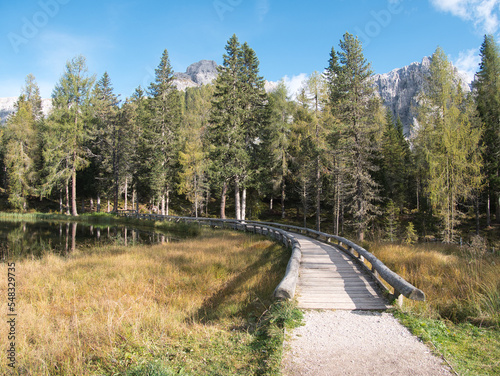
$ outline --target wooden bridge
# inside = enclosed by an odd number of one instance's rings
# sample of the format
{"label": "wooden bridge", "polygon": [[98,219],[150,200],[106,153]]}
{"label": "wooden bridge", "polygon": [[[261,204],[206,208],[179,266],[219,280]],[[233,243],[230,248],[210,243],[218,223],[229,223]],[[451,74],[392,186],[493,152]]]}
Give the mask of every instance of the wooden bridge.
{"label": "wooden bridge", "polygon": [[140,214],[131,211],[120,213],[124,216],[160,221],[195,222],[213,227],[228,228],[262,234],[273,238],[292,248],[292,253],[284,278],[277,287],[274,294],[276,298],[285,299],[297,298],[299,308],[308,309],[362,310],[383,310],[390,307],[389,300],[397,299],[401,305],[403,296],[416,300],[425,300],[425,294],[385,266],[382,262],[363,248],[344,238],[304,228],[274,223],[185,217],[164,216],[149,214]]}
{"label": "wooden bridge", "polygon": [[352,258],[337,248],[302,235],[297,235],[296,238],[300,244],[302,254],[296,293],[299,308],[308,309],[364,310],[383,310],[390,307],[386,298],[382,296],[380,289],[365,270],[360,267]]}

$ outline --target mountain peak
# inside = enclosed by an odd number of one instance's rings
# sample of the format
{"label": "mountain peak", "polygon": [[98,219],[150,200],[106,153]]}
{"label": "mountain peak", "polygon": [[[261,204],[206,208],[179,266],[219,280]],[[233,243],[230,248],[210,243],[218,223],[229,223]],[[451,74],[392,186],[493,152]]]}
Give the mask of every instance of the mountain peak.
{"label": "mountain peak", "polygon": [[189,87],[198,87],[203,85],[210,84],[217,77],[218,73],[217,68],[218,66],[216,62],[211,60],[201,60],[201,61],[194,63],[187,67],[186,72],[183,73],[179,72],[174,73],[176,85],[179,90],[184,90]]}
{"label": "mountain peak", "polygon": [[[413,127],[417,122],[417,109],[419,106],[418,97],[420,93],[424,92],[426,86],[425,81],[430,72],[430,66],[432,58],[425,56],[420,63],[418,61],[404,67],[395,69],[388,73],[374,75],[373,78],[375,88],[387,108],[391,110],[395,118],[399,117],[403,124],[405,134],[409,135],[413,132]],[[455,76],[454,79],[455,84],[460,85],[465,92],[470,92],[470,84],[465,76],[454,67]]]}

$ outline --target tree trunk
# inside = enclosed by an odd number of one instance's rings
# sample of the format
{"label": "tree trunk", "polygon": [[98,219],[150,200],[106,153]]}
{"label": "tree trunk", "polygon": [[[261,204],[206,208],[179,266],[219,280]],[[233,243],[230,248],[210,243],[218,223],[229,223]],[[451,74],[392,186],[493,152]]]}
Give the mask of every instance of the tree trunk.
{"label": "tree trunk", "polygon": [[208,217],[208,211],[209,197],[210,199],[209,193],[210,195],[210,191],[208,188],[206,191],[206,195],[205,212],[205,216]]}
{"label": "tree trunk", "polygon": [[283,175],[282,179],[281,190],[281,218],[284,219],[285,219],[285,179]]}
{"label": "tree trunk", "polygon": [[489,192],[488,191],[487,200],[487,208],[486,212],[487,218],[487,224],[486,222],[487,227],[490,227],[491,225],[491,197]]}
{"label": "tree trunk", "polygon": [[74,216],[78,216],[76,198],[76,165],[75,167],[76,161],[76,153],[77,152],[73,153],[73,158],[72,177],[72,215]]}
{"label": "tree trunk", "polygon": [[271,195],[269,206],[269,210],[272,211],[273,209],[273,198]]}
{"label": "tree trunk", "polygon": [[236,210],[235,216],[236,220],[240,220],[241,218],[241,211],[240,192],[239,184],[239,180],[238,176],[235,180],[235,212]]}
{"label": "tree trunk", "polygon": [[334,215],[334,235],[338,236],[339,234],[339,230],[340,210],[340,191],[339,180],[337,177],[337,185],[335,188],[335,194]]}
{"label": "tree trunk", "polygon": [[169,196],[169,190],[167,187],[166,196],[166,204],[165,215],[169,216],[169,205],[170,201]]}
{"label": "tree trunk", "polygon": [[240,218],[241,220],[245,220],[246,218],[246,204],[247,190],[245,187],[242,192],[242,199],[241,214]]}
{"label": "tree trunk", "polygon": [[417,177],[417,183],[416,181],[417,185],[416,190],[417,208],[417,212],[421,211],[420,210],[420,199],[419,195],[420,183],[419,179]]}
{"label": "tree trunk", "polygon": [[128,210],[128,176],[125,180],[124,195],[124,210]]}
{"label": "tree trunk", "polygon": [[136,206],[136,191],[134,187],[132,195],[132,209],[133,211]]}
{"label": "tree trunk", "polygon": [[363,242],[364,240],[364,233],[363,229],[360,228],[358,234],[358,238],[360,242]]}
{"label": "tree trunk", "polygon": [[65,187],[66,193],[66,214],[68,215],[72,214],[70,212],[70,206],[69,189],[69,181],[66,181]]}
{"label": "tree trunk", "polygon": [[307,213],[308,209],[307,202],[307,190],[305,182],[303,184],[302,198],[303,204],[303,227],[306,228],[307,228]]}
{"label": "tree trunk", "polygon": [[321,179],[320,164],[319,157],[317,158],[316,175],[316,231],[320,231],[321,221],[321,189]]}
{"label": "tree trunk", "polygon": [[114,187],[114,195],[113,212],[118,212],[118,207],[119,191],[118,174],[116,166],[114,166]]}
{"label": "tree trunk", "polygon": [[111,209],[111,206],[109,198],[107,198],[107,213],[110,213]]}
{"label": "tree trunk", "polygon": [[84,213],[85,211],[85,205],[84,198],[82,198],[82,200],[81,213]]}
{"label": "tree trunk", "polygon": [[101,202],[100,193],[98,193],[97,198],[97,213],[100,213],[101,207]]}
{"label": "tree trunk", "polygon": [[63,212],[63,202],[62,193],[62,189],[58,192],[60,193],[59,198],[59,210],[62,215]]}
{"label": "tree trunk", "polygon": [[226,218],[225,211],[226,202],[227,188],[227,183],[226,180],[223,184],[221,196],[221,202],[220,211],[220,215],[221,219],[225,219]]}
{"label": "tree trunk", "polygon": [[496,222],[500,224],[500,194],[497,193],[495,196],[496,196]]}
{"label": "tree trunk", "polygon": [[476,235],[479,235],[480,229],[480,219],[479,214],[480,214],[479,210],[479,206],[480,194],[478,193],[476,193],[475,206],[475,210],[476,228]]}
{"label": "tree trunk", "polygon": [[164,216],[165,216],[165,206],[166,202],[165,198],[165,194],[162,195],[161,204],[161,215]]}

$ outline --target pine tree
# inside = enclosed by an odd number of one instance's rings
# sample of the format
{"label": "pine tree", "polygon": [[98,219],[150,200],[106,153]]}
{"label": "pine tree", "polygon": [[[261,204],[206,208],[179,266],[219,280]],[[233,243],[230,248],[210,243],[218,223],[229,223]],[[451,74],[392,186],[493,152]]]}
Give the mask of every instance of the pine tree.
{"label": "pine tree", "polygon": [[134,210],[138,208],[139,197],[146,198],[151,194],[148,182],[149,178],[148,159],[150,145],[146,136],[151,114],[148,109],[148,101],[140,85],[135,91],[131,98],[127,100],[122,109],[122,113],[121,122],[124,127],[124,131],[126,135],[124,139],[127,147],[125,151],[126,158],[122,159],[125,171],[125,176],[129,178],[132,190],[132,206]]}
{"label": "pine tree", "polygon": [[496,221],[500,224],[500,50],[498,45],[492,35],[486,35],[480,50],[481,61],[480,68],[473,84],[475,91],[476,106],[482,123],[484,127],[484,131],[481,142],[483,146],[484,172],[486,176],[488,186],[487,225],[490,226],[490,207],[491,197],[494,198],[496,209]]}
{"label": "pine tree", "polygon": [[86,59],[80,55],[67,62],[65,72],[56,86],[52,94],[53,109],[46,133],[44,156],[46,165],[46,171],[45,192],[50,192],[55,185],[63,180],[68,191],[69,176],[71,180],[71,212],[74,216],[78,215],[76,200],[77,187],[76,172],[88,166],[90,153],[87,145],[91,132],[89,128],[88,115],[91,91],[95,78],[87,76]]}
{"label": "pine tree", "polygon": [[[264,88],[264,80],[259,74],[258,67],[259,63],[255,53],[246,43],[242,47],[239,43],[237,38],[234,34],[229,40],[225,48],[226,52],[223,57],[223,64],[219,69],[219,74],[215,82],[215,88],[209,125],[206,132],[205,143],[209,149],[209,155],[212,162],[211,169],[211,175],[222,189],[221,198],[221,217],[225,218],[225,203],[229,183],[234,181],[236,219],[244,219],[245,213],[246,189],[253,179],[252,170],[256,165],[252,163],[260,149],[259,136],[262,140],[262,131],[265,127],[268,116],[267,103],[267,98]],[[243,199],[240,194],[242,189]]]}
{"label": "pine tree", "polygon": [[400,119],[394,124],[391,110],[387,110],[385,129],[383,136],[381,149],[382,159],[383,196],[393,201],[399,209],[403,208],[406,202],[408,187],[408,167],[410,151],[408,144],[404,137],[402,125]]}
{"label": "pine tree", "polygon": [[345,167],[346,195],[350,213],[353,217],[353,223],[360,240],[364,239],[365,232],[371,219],[378,211],[375,204],[379,198],[379,189],[371,174],[376,171],[376,167],[373,163],[375,148],[373,142],[374,117],[372,112],[374,105],[373,89],[370,79],[372,72],[369,65],[363,55],[361,44],[359,40],[347,32],[339,43],[340,51],[336,52],[332,47],[327,74],[327,81],[330,107],[332,115],[343,125],[341,138],[346,156]]}
{"label": "pine tree", "polygon": [[460,218],[459,203],[470,198],[472,193],[481,183],[481,168],[482,164],[478,147],[481,134],[481,130],[474,127],[471,121],[472,115],[471,101],[462,93],[460,86],[453,83],[453,69],[442,49],[438,48],[432,57],[429,76],[427,82],[427,94],[422,96],[422,104],[419,114],[419,126],[416,142],[417,153],[424,155],[420,160],[425,160],[428,171],[428,184],[427,191],[432,206],[442,225],[444,242],[452,242],[457,238],[456,229]]}
{"label": "pine tree", "polygon": [[160,63],[155,72],[155,81],[151,83],[148,92],[150,98],[149,105],[151,114],[150,127],[144,130],[149,146],[148,152],[149,158],[149,174],[150,186],[154,196],[161,201],[161,215],[169,215],[169,195],[174,186],[174,179],[177,174],[176,165],[178,159],[179,143],[180,111],[180,97],[173,81],[174,77],[167,50],[164,50]]}
{"label": "pine tree", "polygon": [[242,192],[240,214],[240,219],[245,220],[246,216],[246,210],[247,190],[258,185],[258,180],[262,166],[260,158],[263,147],[262,141],[265,135],[265,131],[268,127],[270,113],[268,104],[269,100],[265,88],[265,82],[263,77],[259,75],[259,61],[253,49],[252,50],[246,42],[241,47],[241,54],[240,91],[241,102],[240,103],[242,116],[241,123],[241,129],[243,136],[240,155],[241,157],[241,174],[240,181]]}
{"label": "pine tree", "polygon": [[109,75],[105,72],[102,77],[95,85],[92,96],[92,111],[95,124],[95,132],[93,135],[93,143],[94,149],[93,154],[97,157],[94,161],[97,172],[96,176],[98,189],[98,194],[97,203],[99,212],[101,194],[104,193],[108,196],[114,191],[114,211],[118,210],[118,195],[119,165],[120,152],[118,143],[119,139],[119,103],[118,96],[113,93],[113,89]]}

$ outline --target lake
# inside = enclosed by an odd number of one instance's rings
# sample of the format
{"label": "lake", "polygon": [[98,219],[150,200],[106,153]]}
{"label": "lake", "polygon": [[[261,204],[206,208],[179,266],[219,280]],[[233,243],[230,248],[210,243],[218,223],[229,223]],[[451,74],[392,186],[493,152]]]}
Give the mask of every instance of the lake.
{"label": "lake", "polygon": [[79,222],[54,222],[44,221],[32,222],[0,221],[0,261],[17,260],[27,257],[33,257],[38,258],[48,252],[58,254],[63,256],[73,251],[77,248],[82,249],[112,244],[121,245],[147,245],[175,241],[176,239],[163,233],[155,232],[150,229],[141,229],[117,225],[95,225]]}

